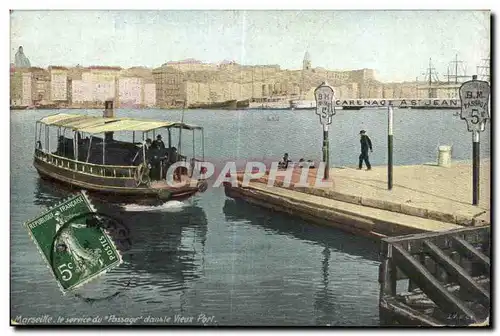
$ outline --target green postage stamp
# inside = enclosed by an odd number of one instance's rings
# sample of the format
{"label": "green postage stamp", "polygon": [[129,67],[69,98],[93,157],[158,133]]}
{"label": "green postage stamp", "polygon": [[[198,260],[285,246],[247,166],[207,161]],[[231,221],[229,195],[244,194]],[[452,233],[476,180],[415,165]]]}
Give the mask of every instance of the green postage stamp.
{"label": "green postage stamp", "polygon": [[101,227],[87,225],[87,220],[92,213],[95,217],[95,209],[84,191],[69,198],[52,207],[36,218],[25,223],[26,227],[48,266],[58,282],[60,288],[64,294],[89,282],[121,264],[123,259],[109,236]]}

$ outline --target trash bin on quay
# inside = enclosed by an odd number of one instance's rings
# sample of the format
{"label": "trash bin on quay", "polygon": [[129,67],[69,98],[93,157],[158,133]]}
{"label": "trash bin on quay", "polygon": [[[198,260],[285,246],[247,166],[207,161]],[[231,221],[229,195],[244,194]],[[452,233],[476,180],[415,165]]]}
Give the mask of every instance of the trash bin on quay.
{"label": "trash bin on quay", "polygon": [[450,167],[451,165],[451,155],[452,147],[450,146],[439,146],[438,157],[438,166],[445,167]]}

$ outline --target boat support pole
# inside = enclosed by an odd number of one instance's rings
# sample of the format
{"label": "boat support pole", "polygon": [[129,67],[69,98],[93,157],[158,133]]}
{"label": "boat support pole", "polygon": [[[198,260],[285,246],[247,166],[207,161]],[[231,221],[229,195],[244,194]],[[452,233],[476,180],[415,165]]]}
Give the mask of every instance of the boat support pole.
{"label": "boat support pole", "polygon": [[74,158],[77,162],[78,160],[78,131],[75,131],[74,134]]}
{"label": "boat support pole", "polygon": [[195,131],[193,128],[192,133],[192,142],[193,142],[192,146],[193,154],[193,158],[197,157],[196,156],[195,149]]}
{"label": "boat support pole", "polygon": [[39,140],[41,144],[41,139],[42,125],[41,123],[37,123],[39,124],[38,133],[38,142]]}
{"label": "boat support pole", "polygon": [[91,134],[89,141],[89,146],[87,155],[86,162],[88,163],[91,151],[92,145],[92,141],[93,137]]}
{"label": "boat support pole", "polygon": [[102,145],[103,151],[103,157],[102,164],[105,165],[105,134],[103,134],[103,147]]}
{"label": "boat support pole", "polygon": [[50,153],[50,137],[49,139],[50,126],[46,126],[46,132],[45,136],[46,146],[48,153]]}
{"label": "boat support pole", "polygon": [[204,143],[204,129],[201,130],[202,134],[202,160],[205,161]]}
{"label": "boat support pole", "polygon": [[39,122],[37,121],[35,124],[35,147],[35,149],[37,144],[38,138],[37,140],[38,130],[38,126]]}
{"label": "boat support pole", "polygon": [[143,131],[142,133],[142,137],[143,143],[142,143],[143,159],[143,163],[146,167],[146,160],[145,143],[145,135]]}

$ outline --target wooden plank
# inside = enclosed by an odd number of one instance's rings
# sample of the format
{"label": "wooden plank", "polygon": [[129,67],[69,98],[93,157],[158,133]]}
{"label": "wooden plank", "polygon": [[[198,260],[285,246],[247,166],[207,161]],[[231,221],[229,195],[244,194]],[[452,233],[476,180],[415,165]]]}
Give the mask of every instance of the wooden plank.
{"label": "wooden plank", "polygon": [[462,313],[474,321],[478,321],[478,320],[474,312],[466,306],[464,302],[463,302],[447,291],[445,287],[437,280],[433,276],[427,269],[414,258],[403,248],[396,244],[392,246],[392,255],[398,266],[404,272],[426,293],[428,297],[438,305],[442,311],[453,313],[459,312]]}
{"label": "wooden plank", "polygon": [[490,307],[490,294],[471,277],[461,266],[456,263],[435,245],[431,242],[427,242],[423,243],[428,247],[430,253],[440,264],[446,271],[456,276],[458,282],[461,286],[477,295],[478,300],[486,307]]}
{"label": "wooden plank", "polygon": [[485,233],[489,238],[490,234],[490,226],[483,226],[481,227],[473,227],[456,229],[452,230],[448,230],[444,232],[429,232],[413,234],[403,236],[389,237],[383,239],[384,242],[390,243],[400,243],[406,241],[427,240],[434,237],[449,236],[454,236],[458,235],[461,236],[465,236],[467,241],[469,241],[468,237],[472,239],[479,234],[482,237]]}
{"label": "wooden plank", "polygon": [[485,266],[485,268],[489,274],[491,266],[490,262],[490,258],[472,246],[472,244],[461,238],[456,236],[452,236],[453,246],[458,250],[470,258],[474,261],[479,263]]}
{"label": "wooden plank", "polygon": [[412,325],[425,326],[445,326],[445,324],[412,308],[409,306],[390,297],[384,297],[380,302],[381,309],[385,309],[397,316],[395,319],[403,318],[405,320],[405,324],[407,323]]}
{"label": "wooden plank", "polygon": [[[426,294],[420,289],[415,289],[413,292],[403,293],[396,296],[397,299],[410,305],[415,301],[423,300],[428,299]],[[476,277],[473,279],[483,287],[488,287],[490,283],[490,279],[485,277]],[[445,285],[445,287],[450,293],[454,293],[458,295],[461,289],[460,285]],[[470,292],[466,291],[465,295],[459,296],[465,301],[473,301],[477,298]]]}
{"label": "wooden plank", "polygon": [[425,249],[423,243],[424,240],[431,241],[441,249],[447,249],[452,248],[453,243],[452,236],[458,237],[472,244],[484,243],[490,240],[491,236],[490,228],[488,225],[483,227],[478,227],[445,231],[446,232],[430,233],[422,233],[402,236],[394,237],[388,237],[383,239],[384,242],[389,244],[398,243],[408,251],[411,251],[411,254],[417,254],[422,253]]}
{"label": "wooden plank", "polygon": [[[396,274],[396,269],[392,258],[388,257],[381,262],[379,269],[379,276],[380,292],[380,297],[385,295],[396,296],[396,290],[397,280],[395,276]],[[393,253],[390,252],[391,246],[388,246],[389,250],[388,252],[389,256]]]}

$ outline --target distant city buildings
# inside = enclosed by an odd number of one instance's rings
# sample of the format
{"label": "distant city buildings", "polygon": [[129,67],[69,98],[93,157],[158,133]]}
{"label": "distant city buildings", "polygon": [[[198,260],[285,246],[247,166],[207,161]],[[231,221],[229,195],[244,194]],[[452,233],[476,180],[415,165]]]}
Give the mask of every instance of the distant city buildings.
{"label": "distant city buildings", "polygon": [[[113,99],[116,107],[156,107],[156,88],[151,69],[140,67],[126,68],[107,66],[74,67],[50,66],[46,69],[28,66],[17,67],[16,64],[11,64],[11,72],[10,103],[12,107],[44,106],[55,107],[86,108],[101,108],[106,100]],[[23,65],[27,64],[21,47],[16,57],[16,63]]]}
{"label": "distant city buildings", "polygon": [[306,52],[302,61],[302,69],[298,70],[281,69],[279,65],[240,65],[233,61],[224,61],[218,64],[206,63],[192,59],[168,62],[157,68],[134,67],[126,69],[120,67],[106,66],[74,67],[50,66],[46,69],[31,67],[21,47],[16,54],[16,63],[11,65],[11,106],[49,105],[59,107],[82,108],[101,108],[106,100],[113,99],[116,107],[129,108],[154,107],[167,108],[177,108],[190,105],[218,103],[233,100],[256,103],[298,100],[314,100],[314,89],[325,80],[334,87],[336,99],[358,99],[362,98],[385,99],[410,98],[458,98],[458,88],[462,83],[439,82],[435,83],[418,82],[384,83],[377,80],[373,69],[344,70],[329,70],[313,66],[310,53]]}
{"label": "distant city buildings", "polygon": [[336,90],[336,96],[346,99],[365,97],[369,94],[374,94],[373,98],[381,98],[383,85],[374,79],[374,70],[366,69],[347,71],[332,71],[321,68],[313,68],[309,53],[306,53],[302,63],[304,67],[300,70],[283,70],[277,65],[258,65],[254,66],[240,65],[232,61],[226,61],[219,64],[205,64],[191,59],[179,62],[169,62],[153,70],[153,74],[156,85],[157,105],[164,108],[177,107],[185,105],[223,102],[229,100],[249,100],[253,102],[272,101],[278,99],[288,100],[293,99],[314,99],[314,89],[326,79]]}

